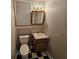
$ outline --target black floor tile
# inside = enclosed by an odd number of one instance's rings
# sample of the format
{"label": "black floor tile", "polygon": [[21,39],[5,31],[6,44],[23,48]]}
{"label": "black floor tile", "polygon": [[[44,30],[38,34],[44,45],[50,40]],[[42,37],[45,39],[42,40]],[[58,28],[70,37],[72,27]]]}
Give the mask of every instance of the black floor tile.
{"label": "black floor tile", "polygon": [[41,52],[36,52],[39,58],[40,57],[42,56]]}
{"label": "black floor tile", "polygon": [[35,49],[31,49],[31,52],[35,52]]}
{"label": "black floor tile", "polygon": [[17,59],[22,59],[21,55],[17,55]]}
{"label": "black floor tile", "polygon": [[30,53],[29,52],[28,58],[32,58],[32,54]]}
{"label": "black floor tile", "polygon": [[49,59],[49,57],[48,56],[44,56],[44,59]]}
{"label": "black floor tile", "polygon": [[37,58],[32,58],[35,59],[39,59]]}

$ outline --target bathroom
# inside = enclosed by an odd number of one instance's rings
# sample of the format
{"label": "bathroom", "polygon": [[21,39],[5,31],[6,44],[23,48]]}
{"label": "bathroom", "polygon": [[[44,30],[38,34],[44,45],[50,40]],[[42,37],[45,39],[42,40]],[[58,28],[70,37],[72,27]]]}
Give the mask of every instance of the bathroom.
{"label": "bathroom", "polygon": [[12,20],[11,18],[12,35],[11,48],[12,48],[11,52],[12,54],[11,58],[14,59],[67,59],[67,9],[66,11],[67,7],[66,3],[67,1],[65,0],[11,0],[12,7],[11,8],[12,11],[11,12]]}

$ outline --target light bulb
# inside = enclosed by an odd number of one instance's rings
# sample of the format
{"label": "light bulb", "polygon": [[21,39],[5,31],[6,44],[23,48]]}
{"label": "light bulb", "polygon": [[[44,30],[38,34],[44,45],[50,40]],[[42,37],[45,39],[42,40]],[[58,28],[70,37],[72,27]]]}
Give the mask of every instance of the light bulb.
{"label": "light bulb", "polygon": [[41,7],[41,11],[43,11],[43,7]]}
{"label": "light bulb", "polygon": [[33,11],[35,11],[35,7],[33,7]]}

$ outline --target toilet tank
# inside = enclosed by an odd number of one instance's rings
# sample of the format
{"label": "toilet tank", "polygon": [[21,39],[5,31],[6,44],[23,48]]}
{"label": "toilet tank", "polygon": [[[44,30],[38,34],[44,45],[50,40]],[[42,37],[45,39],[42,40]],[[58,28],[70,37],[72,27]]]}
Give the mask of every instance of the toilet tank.
{"label": "toilet tank", "polygon": [[25,44],[23,43],[27,44],[29,40],[29,35],[19,35],[19,40],[21,44]]}

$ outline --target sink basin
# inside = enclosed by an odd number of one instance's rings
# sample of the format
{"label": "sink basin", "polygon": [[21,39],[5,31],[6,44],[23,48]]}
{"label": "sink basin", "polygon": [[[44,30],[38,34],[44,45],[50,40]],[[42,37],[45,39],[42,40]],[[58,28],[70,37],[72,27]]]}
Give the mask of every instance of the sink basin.
{"label": "sink basin", "polygon": [[37,39],[49,38],[49,36],[44,33],[33,33],[34,38]]}

